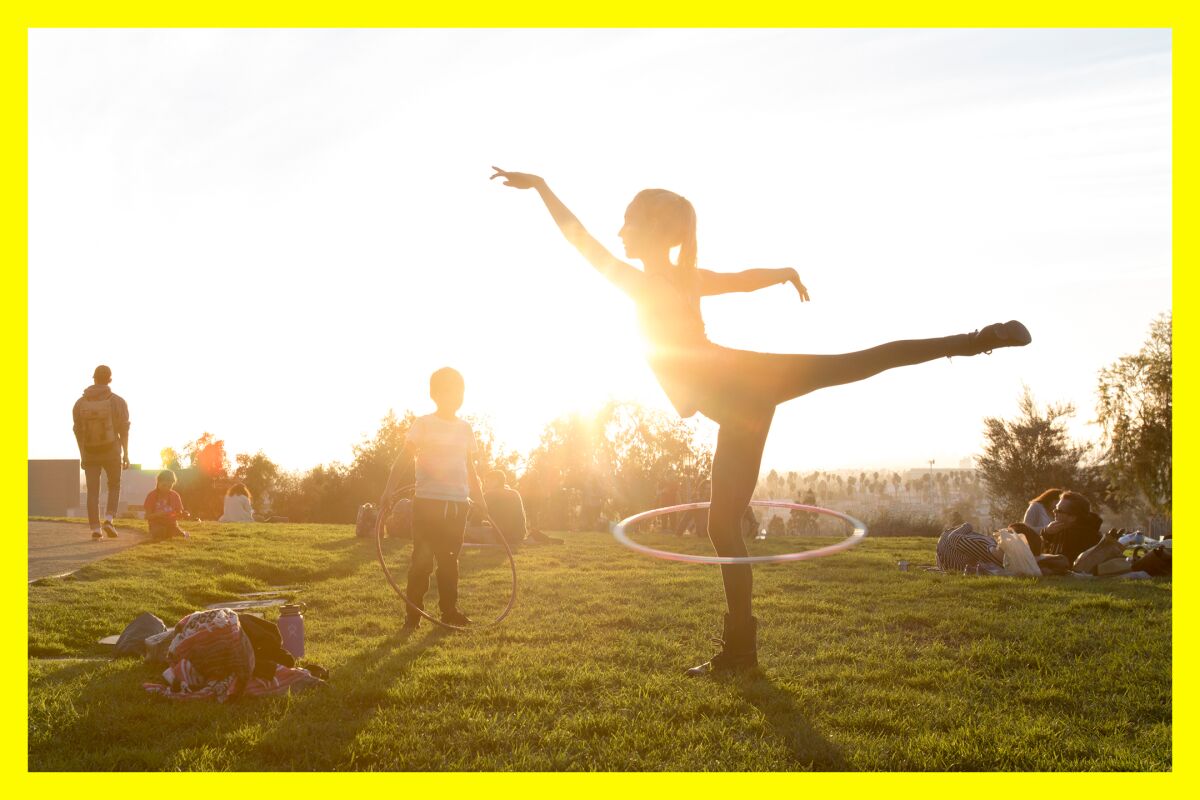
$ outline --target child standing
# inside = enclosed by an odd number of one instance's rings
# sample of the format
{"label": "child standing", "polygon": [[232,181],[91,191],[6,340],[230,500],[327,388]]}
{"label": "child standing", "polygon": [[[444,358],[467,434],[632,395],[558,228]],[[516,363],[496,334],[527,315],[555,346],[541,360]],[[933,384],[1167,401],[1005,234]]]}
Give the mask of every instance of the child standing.
{"label": "child standing", "polygon": [[188,537],[188,533],[178,527],[177,521],[184,513],[183,503],[179,494],[173,490],[176,480],[174,472],[170,470],[162,470],[157,477],[156,488],[149,493],[143,503],[151,537],[157,539],[164,539],[173,536]]}
{"label": "child standing", "polygon": [[[474,461],[478,449],[471,425],[456,416],[464,400],[465,382],[460,372],[448,367],[435,371],[430,379],[430,395],[437,408],[434,413],[415,419],[407,434],[405,444],[392,469],[381,503],[383,508],[393,492],[401,486],[400,479],[415,455],[415,475],[416,491],[413,503],[413,554],[408,576],[407,597],[414,606],[423,609],[430,576],[436,568],[441,620],[452,625],[468,625],[471,621],[457,606],[458,555],[463,544],[470,500],[474,501],[485,516],[487,511]],[[420,623],[421,615],[411,606],[406,613],[405,629],[415,628]]]}

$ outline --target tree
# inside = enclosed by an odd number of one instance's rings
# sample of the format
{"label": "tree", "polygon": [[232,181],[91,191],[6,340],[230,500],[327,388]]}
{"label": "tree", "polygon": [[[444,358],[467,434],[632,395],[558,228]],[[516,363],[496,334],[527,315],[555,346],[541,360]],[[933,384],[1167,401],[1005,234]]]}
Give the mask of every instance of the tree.
{"label": "tree", "polygon": [[1148,337],[1138,353],[1124,356],[1099,373],[1097,421],[1103,429],[1104,471],[1112,485],[1115,496],[1153,514],[1170,516],[1172,508],[1172,316],[1167,314],[1159,317],[1151,325]]}
{"label": "tree", "polygon": [[354,521],[358,505],[355,495],[347,490],[347,469],[340,463],[334,462],[328,465],[319,465],[305,473],[285,473],[279,477],[272,498],[272,512],[288,517],[292,521],[323,523],[345,523]]}
{"label": "tree", "polygon": [[275,486],[279,479],[281,472],[279,466],[269,459],[260,449],[255,455],[245,454],[239,454],[235,456],[236,467],[234,471],[234,478],[245,484],[252,496],[254,504],[261,510],[263,501]]}
{"label": "tree", "polygon": [[994,417],[984,418],[985,451],[978,459],[978,468],[991,501],[992,513],[1007,521],[1020,519],[1030,499],[1050,487],[1077,490],[1088,496],[1094,507],[1106,499],[1105,485],[1094,465],[1087,463],[1089,447],[1068,441],[1065,422],[1075,411],[1071,404],[1051,404],[1043,411],[1039,409],[1029,388],[1025,387],[1019,402],[1017,419],[1009,421]]}
{"label": "tree", "polygon": [[[390,472],[404,444],[408,432],[416,416],[409,410],[399,417],[390,408],[380,422],[380,426],[371,437],[363,439],[352,448],[354,458],[348,468],[344,468],[344,491],[349,497],[336,499],[335,504],[343,508],[353,508],[356,516],[358,505],[367,502],[377,502],[385,489]],[[332,500],[335,495],[326,490],[326,500]],[[328,489],[329,480],[325,479],[321,484]],[[352,516],[343,521],[354,521]]]}
{"label": "tree", "polygon": [[228,475],[230,467],[223,440],[217,440],[214,435],[209,432],[205,432],[195,440],[184,445],[184,452],[189,460],[189,467],[198,469],[202,474],[210,478],[220,478]]}
{"label": "tree", "polygon": [[[184,445],[181,452],[173,447],[163,448],[160,452],[163,466],[174,471],[178,480],[175,490],[180,494],[186,508],[193,513],[204,518],[216,518],[223,512],[222,498],[227,484],[229,465],[223,440],[217,440],[212,433],[204,432],[199,438]],[[185,457],[187,461],[186,466],[182,463]]]}
{"label": "tree", "polygon": [[561,476],[563,486],[579,489],[593,475],[604,476],[605,490],[613,504],[613,510],[619,514],[652,508],[660,482],[678,480],[697,482],[708,476],[711,468],[711,452],[696,442],[692,427],[678,418],[634,403],[612,401],[591,416],[572,414],[555,419],[544,428],[540,443],[527,460],[543,476]]}
{"label": "tree", "polygon": [[182,463],[181,456],[175,448],[171,447],[165,447],[160,452],[161,463],[163,468],[174,471],[178,471],[182,469]]}

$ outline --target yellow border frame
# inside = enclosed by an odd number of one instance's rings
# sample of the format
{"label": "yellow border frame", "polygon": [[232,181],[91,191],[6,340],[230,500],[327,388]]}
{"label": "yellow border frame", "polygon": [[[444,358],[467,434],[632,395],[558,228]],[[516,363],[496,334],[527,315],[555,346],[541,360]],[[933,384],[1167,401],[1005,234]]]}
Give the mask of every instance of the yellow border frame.
{"label": "yellow border frame", "polygon": [[[43,27],[660,27],[674,26],[733,27],[1160,27],[1173,29],[1174,135],[1192,131],[1194,58],[1190,50],[1191,21],[1182,2],[1140,2],[1133,8],[1112,1],[1050,3],[1015,0],[995,9],[954,2],[885,3],[874,0],[838,7],[831,5],[808,8],[792,4],[613,0],[602,4],[531,3],[521,7],[468,0],[446,10],[358,0],[243,3],[213,0],[195,8],[160,2],[30,4],[16,0],[0,13],[0,57],[2,61],[3,157],[3,310],[5,394],[2,486],[9,552],[2,562],[6,625],[0,685],[5,687],[0,769],[15,779],[8,789],[18,796],[101,796],[180,788],[165,775],[130,780],[131,776],[27,773],[27,659],[24,621],[28,614],[25,575],[28,542],[23,532],[27,473],[22,469],[18,423],[27,420],[27,41],[28,29]],[[702,774],[584,775],[189,775],[187,791],[279,791],[309,795],[336,791],[427,792],[496,792],[528,795],[697,794],[749,792],[854,792],[956,797],[1005,796],[1069,792],[1088,797],[1171,797],[1186,790],[1194,774],[1194,690],[1187,679],[1174,682],[1174,772],[1154,775],[1028,774],[949,775],[911,774],[832,774],[706,775]],[[1188,303],[1194,279],[1182,269],[1174,274],[1174,289],[1183,309],[1176,317],[1176,390],[1187,409],[1194,391],[1190,374],[1195,348]],[[1188,147],[1174,152],[1174,220],[1186,219],[1194,208],[1192,186],[1195,168]],[[1176,617],[1189,622],[1196,607],[1185,509],[1177,520],[1185,536]],[[1177,485],[1193,486],[1190,450],[1198,425],[1181,415],[1176,427],[1182,457],[1177,458]],[[1176,636],[1172,672],[1183,675],[1196,661],[1192,642]],[[1175,225],[1174,260],[1189,264],[1195,235],[1187,226]]]}

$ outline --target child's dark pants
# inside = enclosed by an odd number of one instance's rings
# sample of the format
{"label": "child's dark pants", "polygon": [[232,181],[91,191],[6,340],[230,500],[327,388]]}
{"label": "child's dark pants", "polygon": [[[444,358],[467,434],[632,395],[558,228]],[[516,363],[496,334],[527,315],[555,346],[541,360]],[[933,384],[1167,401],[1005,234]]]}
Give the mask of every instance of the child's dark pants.
{"label": "child's dark pants", "polygon": [[413,554],[408,576],[407,596],[414,605],[423,608],[424,596],[428,589],[429,578],[436,565],[439,605],[443,613],[455,610],[457,598],[458,568],[458,555],[463,544],[469,503],[416,498],[413,503]]}

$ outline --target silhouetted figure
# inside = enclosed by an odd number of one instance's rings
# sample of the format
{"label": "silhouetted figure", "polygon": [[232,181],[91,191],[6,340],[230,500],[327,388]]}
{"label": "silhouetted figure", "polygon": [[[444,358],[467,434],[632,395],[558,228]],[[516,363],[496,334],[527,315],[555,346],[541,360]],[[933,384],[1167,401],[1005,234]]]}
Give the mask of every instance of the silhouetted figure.
{"label": "silhouetted figure", "polygon": [[[435,413],[416,418],[407,433],[405,443],[393,466],[379,508],[386,508],[391,495],[401,485],[400,480],[415,459],[415,497],[413,501],[413,554],[408,576],[407,597],[413,605],[422,609],[435,564],[442,621],[452,625],[468,625],[471,621],[457,606],[458,556],[463,544],[470,500],[476,502],[482,515],[489,514],[474,464],[477,445],[471,425],[456,415],[464,400],[465,383],[461,374],[447,366],[434,372],[430,380],[430,396],[437,407]],[[410,606],[406,611],[405,629],[419,626],[421,614]]]}
{"label": "silhouetted figure", "polygon": [[506,485],[506,476],[502,470],[492,470],[483,477],[483,491],[491,520],[498,528],[500,533],[510,545],[515,546],[524,540],[527,534],[526,517],[521,495],[514,489]]}
{"label": "silhouetted figure", "polygon": [[1043,548],[1046,554],[1066,556],[1069,562],[1073,563],[1079,554],[1097,544],[1102,537],[1100,530],[1103,520],[1091,510],[1090,503],[1086,497],[1074,491],[1063,491],[1054,509],[1056,519],[1042,531]]}
{"label": "silhouetted figure", "polygon": [[[85,389],[73,408],[73,429],[80,452],[81,466],[85,474],[87,511],[93,540],[99,540],[105,535],[112,539],[118,536],[113,520],[119,504],[122,470],[129,467],[129,413],[126,401],[111,391],[112,372],[108,366],[100,365],[95,368],[93,377],[94,383]],[[102,525],[99,512],[100,477],[103,472],[107,480],[107,496],[105,518]]]}
{"label": "silhouetted figure", "polygon": [[[665,508],[680,504],[679,497],[679,486],[678,481],[672,478],[659,478],[656,489],[655,508]],[[676,522],[674,513],[659,515],[655,525],[660,529],[667,531],[674,531]]]}
{"label": "silhouetted figure", "polygon": [[580,529],[587,531],[598,530],[604,501],[603,487],[600,478],[593,472],[589,472],[584,478],[581,490],[581,510]]}
{"label": "silhouetted figure", "polygon": [[549,497],[549,488],[546,481],[537,469],[530,467],[525,472],[519,482],[519,490],[521,494],[526,512],[527,524],[531,531],[540,531],[543,523],[543,517]]}
{"label": "silhouetted figure", "polygon": [[[1032,340],[1024,325],[1015,321],[990,325],[976,332],[930,339],[896,341],[866,350],[838,355],[784,355],[735,350],[708,341],[700,310],[700,297],[757,290],[778,284],[792,284],[802,302],[810,298],[795,269],[752,269],[731,274],[697,269],[696,211],[684,197],[663,189],[646,189],[629,204],[620,233],[627,257],[643,262],[642,271],[612,255],[596,240],[538,176],[494,169],[508,187],[535,190],[567,240],[605,277],[634,300],[642,329],[650,346],[649,363],[676,410],[685,418],[700,412],[720,425],[713,463],[709,536],[719,556],[744,557],[747,551],[739,526],[757,482],[764,443],[777,405],[820,388],[859,381],[888,369],[956,355],[969,356],[999,348],[1027,344]],[[728,611],[724,619],[722,649],[712,660],[688,671],[695,675],[753,667],[757,664],[756,621],[752,614],[752,573],[749,565],[721,565]],[[678,263],[671,261],[670,252],[679,247]]]}

